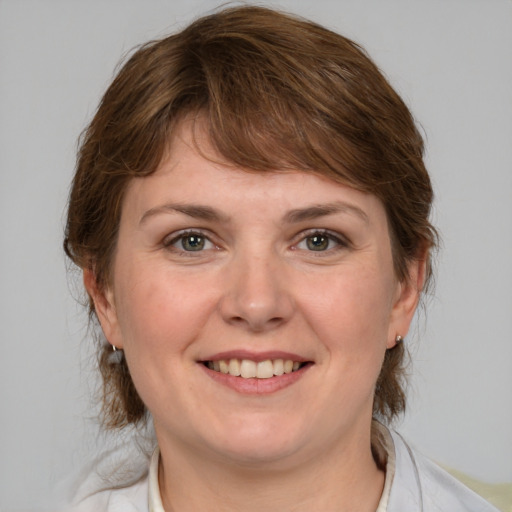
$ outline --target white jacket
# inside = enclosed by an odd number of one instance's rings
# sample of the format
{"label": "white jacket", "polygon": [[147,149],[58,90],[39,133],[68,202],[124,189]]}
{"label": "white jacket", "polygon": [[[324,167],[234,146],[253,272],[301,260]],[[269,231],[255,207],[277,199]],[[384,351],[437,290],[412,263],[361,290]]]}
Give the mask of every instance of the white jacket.
{"label": "white jacket", "polygon": [[391,432],[395,450],[396,466],[386,512],[498,512],[497,509],[425,457],[412,449],[397,432]]}

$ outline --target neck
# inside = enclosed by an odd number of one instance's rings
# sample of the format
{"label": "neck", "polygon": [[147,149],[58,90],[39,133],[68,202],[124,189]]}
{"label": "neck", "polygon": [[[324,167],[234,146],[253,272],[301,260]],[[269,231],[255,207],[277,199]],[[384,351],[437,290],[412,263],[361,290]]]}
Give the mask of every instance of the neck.
{"label": "neck", "polygon": [[369,429],[367,434],[347,443],[339,443],[323,453],[315,453],[314,458],[303,458],[301,462],[293,461],[281,461],[256,465],[221,461],[215,458],[197,454],[175,444],[167,445],[164,440],[160,443],[161,457],[159,472],[159,485],[165,512],[192,512],[213,509],[220,512],[244,511],[249,512],[257,511],[274,512],[285,510],[300,512],[323,510],[375,512],[383,490],[385,473],[377,467],[371,452]]}

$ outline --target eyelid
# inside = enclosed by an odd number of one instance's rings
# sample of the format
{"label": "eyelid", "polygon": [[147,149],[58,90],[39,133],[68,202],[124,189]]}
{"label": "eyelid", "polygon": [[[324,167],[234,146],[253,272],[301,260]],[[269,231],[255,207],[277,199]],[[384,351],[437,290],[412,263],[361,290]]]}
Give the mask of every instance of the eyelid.
{"label": "eyelid", "polygon": [[[174,249],[178,253],[194,254],[194,251],[186,251],[172,246],[182,238],[187,236],[194,235],[200,236],[212,244],[214,248],[218,248],[218,244],[217,244],[212,240],[213,236],[209,231],[199,228],[187,228],[170,233],[165,236],[161,242],[163,247],[170,250]],[[204,251],[197,251],[197,253],[204,252]],[[212,250],[210,249],[204,249],[207,250]]]}
{"label": "eyelid", "polygon": [[[351,246],[350,240],[345,236],[338,232],[323,228],[313,228],[305,230],[298,234],[295,238],[296,241],[293,243],[292,248],[297,249],[297,246],[308,238],[316,235],[325,236],[336,243],[337,243],[337,246],[331,249],[328,249],[324,251],[317,251],[315,255],[320,255],[323,253],[331,253],[337,250],[347,248]],[[315,251],[306,251],[308,252],[315,253]]]}

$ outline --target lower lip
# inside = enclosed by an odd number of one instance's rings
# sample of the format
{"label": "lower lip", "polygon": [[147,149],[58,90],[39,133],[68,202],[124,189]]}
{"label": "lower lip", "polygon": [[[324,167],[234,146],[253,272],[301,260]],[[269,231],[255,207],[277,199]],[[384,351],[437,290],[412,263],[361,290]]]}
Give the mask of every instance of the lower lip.
{"label": "lower lip", "polygon": [[208,368],[202,363],[198,363],[208,375],[213,380],[240,393],[250,395],[262,395],[274,393],[291,385],[301,379],[312,365],[312,363],[307,363],[298,370],[290,373],[265,379],[237,377],[212,370]]}

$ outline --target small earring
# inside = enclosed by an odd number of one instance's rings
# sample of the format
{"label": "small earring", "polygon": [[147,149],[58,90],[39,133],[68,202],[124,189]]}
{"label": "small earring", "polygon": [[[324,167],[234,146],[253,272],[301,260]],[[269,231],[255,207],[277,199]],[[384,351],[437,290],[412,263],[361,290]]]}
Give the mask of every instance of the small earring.
{"label": "small earring", "polygon": [[117,351],[117,349],[115,345],[112,345],[112,351],[115,352]]}
{"label": "small earring", "polygon": [[395,339],[395,343],[398,344],[402,342],[403,342],[403,337],[401,335],[397,335]]}

